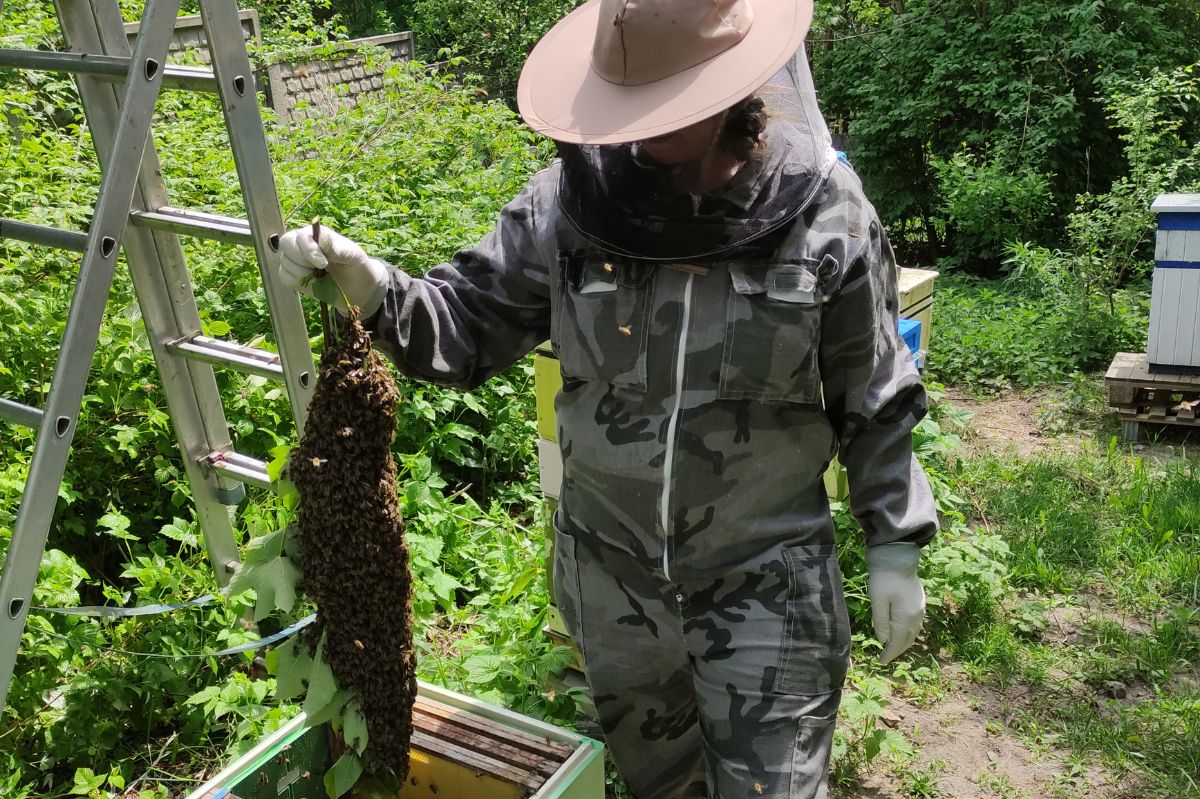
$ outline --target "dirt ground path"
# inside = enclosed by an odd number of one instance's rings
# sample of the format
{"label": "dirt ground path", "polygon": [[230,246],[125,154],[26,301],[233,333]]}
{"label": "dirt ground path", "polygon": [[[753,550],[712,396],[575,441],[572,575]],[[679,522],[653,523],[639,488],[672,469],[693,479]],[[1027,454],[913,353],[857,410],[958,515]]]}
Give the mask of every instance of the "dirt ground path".
{"label": "dirt ground path", "polygon": [[1080,445],[1079,436],[1052,436],[1044,433],[1038,419],[1038,412],[1043,406],[1045,396],[1037,392],[1011,390],[987,397],[979,397],[956,387],[947,387],[945,397],[954,408],[968,412],[970,435],[964,437],[965,456],[989,453],[998,455],[1013,454],[1025,459],[1046,451],[1077,451]]}
{"label": "dirt ground path", "polygon": [[[964,457],[988,454],[1015,456],[1026,459],[1045,453],[1077,453],[1084,447],[1090,445],[1105,447],[1112,436],[1118,435],[1120,425],[1103,400],[1103,377],[1093,379],[1094,395],[1078,415],[1069,419],[1053,407],[1055,387],[1036,390],[1007,390],[986,396],[975,394],[954,386],[946,386],[945,399],[953,408],[969,413],[968,435],[964,436]],[[1142,441],[1132,445],[1133,453],[1157,461],[1175,458],[1200,451],[1200,431],[1175,426],[1145,424]],[[1049,433],[1056,425],[1064,431]]]}
{"label": "dirt ground path", "polygon": [[952,799],[1112,799],[1130,796],[1129,786],[1098,764],[1074,759],[1067,750],[1028,741],[1010,731],[1015,714],[1037,701],[1019,686],[1007,694],[972,681],[955,666],[946,666],[942,672],[948,690],[934,701],[919,704],[893,697],[887,719],[914,744],[918,754],[913,761],[886,771],[875,771],[853,790],[833,793],[834,799],[907,799],[933,797]]}

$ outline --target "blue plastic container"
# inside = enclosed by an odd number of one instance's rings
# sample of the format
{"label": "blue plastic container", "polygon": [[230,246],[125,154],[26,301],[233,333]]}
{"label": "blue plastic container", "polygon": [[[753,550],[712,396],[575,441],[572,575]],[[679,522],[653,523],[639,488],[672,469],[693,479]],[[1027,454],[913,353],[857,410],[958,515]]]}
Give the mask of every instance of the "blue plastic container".
{"label": "blue plastic container", "polygon": [[923,368],[924,353],[920,349],[921,337],[921,321],[914,319],[901,319],[899,321],[899,333],[909,348],[918,369]]}

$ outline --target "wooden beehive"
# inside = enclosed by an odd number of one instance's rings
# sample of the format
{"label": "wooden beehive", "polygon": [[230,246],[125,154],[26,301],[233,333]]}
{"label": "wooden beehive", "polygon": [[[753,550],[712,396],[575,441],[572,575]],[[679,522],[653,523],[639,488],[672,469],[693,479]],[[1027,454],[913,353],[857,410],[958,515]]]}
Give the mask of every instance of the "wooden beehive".
{"label": "wooden beehive", "polygon": [[[534,719],[422,683],[415,704],[410,776],[400,791],[387,799],[604,799],[603,747],[595,741]],[[259,744],[187,797],[192,799],[328,799],[321,777],[334,759],[326,726],[306,727],[301,715]],[[359,799],[353,791],[345,799]]]}
{"label": "wooden beehive", "polygon": [[1150,370],[1156,372],[1172,372],[1200,370],[1200,194],[1161,195],[1151,207],[1158,217],[1158,225],[1147,353]]}

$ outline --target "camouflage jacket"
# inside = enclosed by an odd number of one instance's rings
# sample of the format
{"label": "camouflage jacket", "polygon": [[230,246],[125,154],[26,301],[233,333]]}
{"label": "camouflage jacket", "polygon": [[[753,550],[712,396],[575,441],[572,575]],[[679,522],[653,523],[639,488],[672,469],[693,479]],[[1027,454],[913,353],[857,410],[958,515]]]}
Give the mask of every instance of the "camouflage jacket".
{"label": "camouflage jacket", "polygon": [[[560,361],[564,384],[555,404],[564,475],[557,522],[659,564],[668,579],[706,578],[753,554],[756,537],[789,538],[795,546],[829,546],[835,537],[821,475],[836,453],[848,471],[852,507],[871,545],[900,541],[925,544],[938,525],[928,481],[912,454],[911,431],[927,411],[926,395],[897,328],[896,266],[883,230],[853,171],[840,163],[822,175],[803,210],[790,225],[751,246],[696,263],[651,262],[605,252],[566,221],[558,196],[561,161],[533,177],[520,195],[505,207],[494,230],[480,243],[417,279],[393,268],[386,300],[370,323],[382,348],[408,376],[453,385],[474,387],[506,368],[549,337]],[[770,182],[752,175],[725,188],[718,200],[743,204],[750,178],[758,191],[770,191]]]}

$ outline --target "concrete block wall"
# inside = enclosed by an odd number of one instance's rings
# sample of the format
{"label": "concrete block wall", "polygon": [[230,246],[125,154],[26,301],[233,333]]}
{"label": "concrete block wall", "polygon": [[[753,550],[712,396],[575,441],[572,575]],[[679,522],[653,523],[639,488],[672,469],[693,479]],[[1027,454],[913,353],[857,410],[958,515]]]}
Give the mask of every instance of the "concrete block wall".
{"label": "concrete block wall", "polygon": [[[211,63],[205,32],[199,15],[180,17],[177,21],[173,38],[169,47],[169,59],[178,63],[178,59],[170,57],[177,56],[181,51],[190,50],[198,54],[200,61],[205,64]],[[248,42],[261,40],[261,29],[258,11],[254,9],[240,10],[239,17],[244,38]],[[136,23],[126,23],[125,28],[131,50],[136,40],[140,24]]]}
{"label": "concrete block wall", "polygon": [[[413,58],[413,36],[410,31],[348,41],[339,46],[331,56],[327,48],[314,48],[312,58],[301,58],[268,66],[269,102],[281,120],[301,120],[307,118],[327,118],[342,109],[355,107],[363,96],[382,93],[384,83],[383,76],[390,61],[407,61]],[[356,52],[356,47],[366,44],[383,47],[391,57],[378,64],[370,63]]]}

